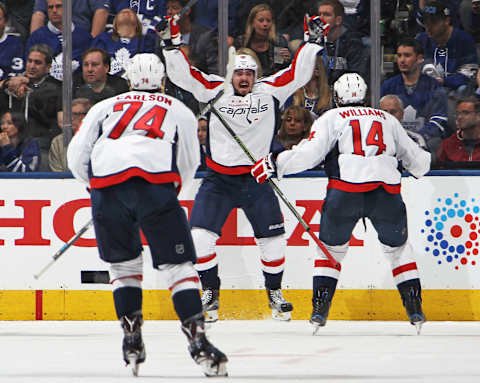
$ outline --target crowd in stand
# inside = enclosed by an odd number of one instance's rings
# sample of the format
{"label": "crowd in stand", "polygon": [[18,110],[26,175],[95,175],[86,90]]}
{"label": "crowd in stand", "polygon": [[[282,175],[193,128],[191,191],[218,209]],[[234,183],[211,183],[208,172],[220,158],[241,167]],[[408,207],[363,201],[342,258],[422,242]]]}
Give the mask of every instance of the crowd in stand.
{"label": "crowd in stand", "polygon": [[[368,84],[371,76],[382,76],[380,107],[396,116],[402,124],[432,155],[434,168],[470,167],[480,169],[480,79],[479,64],[480,42],[480,0],[382,0],[381,16],[383,52],[391,52],[395,64],[391,72],[379,67],[377,73],[370,73],[370,0],[229,0],[228,44],[256,55],[260,64],[259,75],[268,76],[287,67],[303,41],[303,19],[305,14],[318,14],[330,25],[325,48],[318,57],[314,73],[310,81],[284,103],[275,145],[290,148],[308,135],[312,121],[334,106],[331,90],[332,83],[344,72],[358,72]],[[62,133],[62,114],[63,59],[62,54],[62,22],[63,0],[0,0],[0,165],[3,171],[25,172],[36,171],[68,171],[64,150],[69,142]],[[72,0],[72,61],[73,81],[72,130],[76,130],[90,107],[102,100],[127,91],[129,83],[123,78],[125,63],[137,53],[157,53],[163,60],[160,40],[154,28],[163,17],[178,14],[188,4],[187,0]],[[182,50],[194,66],[205,73],[218,74],[218,0],[199,0],[178,21],[183,40]],[[182,101],[198,115],[202,107],[190,93],[176,86],[167,79],[164,90]],[[204,136],[208,117],[199,116],[199,137]]]}

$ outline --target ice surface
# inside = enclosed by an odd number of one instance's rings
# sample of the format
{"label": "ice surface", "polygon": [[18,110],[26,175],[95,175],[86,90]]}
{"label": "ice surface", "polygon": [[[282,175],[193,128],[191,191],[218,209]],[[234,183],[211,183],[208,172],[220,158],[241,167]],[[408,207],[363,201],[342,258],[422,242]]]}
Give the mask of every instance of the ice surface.
{"label": "ice surface", "polygon": [[91,382],[111,383],[134,382],[170,383],[203,382],[217,383],[230,382],[262,383],[271,382],[436,382],[480,382],[480,322],[426,322],[420,336],[416,335],[415,328],[406,322],[383,322],[331,321],[314,336],[308,321],[275,322],[271,320],[256,321],[219,321],[209,327],[209,339],[229,357],[229,378],[206,378],[187,353],[187,342],[176,321],[146,321],[143,330],[148,359],[140,368],[139,377],[135,379],[124,365],[121,354],[122,330],[117,322],[0,322],[0,382],[56,383]]}

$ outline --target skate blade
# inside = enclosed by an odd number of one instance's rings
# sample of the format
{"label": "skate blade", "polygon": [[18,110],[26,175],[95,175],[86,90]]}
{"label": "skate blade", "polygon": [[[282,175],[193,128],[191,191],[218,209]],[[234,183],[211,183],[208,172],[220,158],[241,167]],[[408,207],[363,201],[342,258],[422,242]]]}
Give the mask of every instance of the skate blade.
{"label": "skate blade", "polygon": [[205,359],[205,360],[199,363],[206,377],[223,377],[228,376],[226,365],[227,361],[223,361],[218,363],[218,364],[213,365],[211,360]]}
{"label": "skate blade", "polygon": [[417,335],[420,335],[422,327],[425,322],[426,321],[418,321],[420,322],[415,322],[414,325],[416,329]]}
{"label": "skate blade", "polygon": [[319,321],[321,322],[314,320],[310,319],[309,322],[313,327],[313,331],[312,335],[315,336],[319,330],[320,328],[325,326],[326,322],[325,320]]}
{"label": "skate blade", "polygon": [[291,312],[281,312],[275,309],[272,309],[272,319],[280,321],[290,321],[291,319]]}
{"label": "skate blade", "polygon": [[139,365],[137,362],[137,356],[135,355],[130,355],[128,358],[129,362],[128,363],[131,367],[131,369],[133,376],[138,377]]}
{"label": "skate blade", "polygon": [[319,330],[321,326],[317,324],[313,324],[312,322],[313,328],[313,330],[312,335],[315,336]]}
{"label": "skate blade", "polygon": [[207,311],[204,313],[205,319],[205,323],[213,323],[217,321],[218,321],[218,310],[210,310],[212,311]]}

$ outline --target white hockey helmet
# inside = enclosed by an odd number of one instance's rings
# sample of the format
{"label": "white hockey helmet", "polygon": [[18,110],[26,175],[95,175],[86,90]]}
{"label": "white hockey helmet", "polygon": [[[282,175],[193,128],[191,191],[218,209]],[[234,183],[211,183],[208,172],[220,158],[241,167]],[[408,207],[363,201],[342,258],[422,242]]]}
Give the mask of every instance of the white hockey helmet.
{"label": "white hockey helmet", "polygon": [[367,90],[367,86],[363,78],[359,74],[355,73],[345,73],[336,80],[333,86],[334,99],[337,106],[341,106],[355,104],[363,104],[365,101]]}
{"label": "white hockey helmet", "polygon": [[244,69],[253,70],[254,72],[255,78],[257,78],[258,71],[258,67],[256,62],[254,58],[252,56],[245,54],[235,55],[235,62],[233,70],[237,70]]}
{"label": "white hockey helmet", "polygon": [[130,83],[132,89],[139,90],[151,90],[160,89],[165,73],[165,69],[163,64],[160,60],[158,56],[152,53],[142,53],[136,55],[130,59],[126,66],[126,76]]}

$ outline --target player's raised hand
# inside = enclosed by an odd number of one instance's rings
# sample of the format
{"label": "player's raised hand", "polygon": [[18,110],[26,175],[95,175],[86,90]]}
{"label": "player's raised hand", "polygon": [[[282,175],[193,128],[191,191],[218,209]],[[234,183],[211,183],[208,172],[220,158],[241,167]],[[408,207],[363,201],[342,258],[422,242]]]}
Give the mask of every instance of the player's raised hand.
{"label": "player's raised hand", "polygon": [[159,23],[155,27],[156,32],[162,40],[163,45],[167,48],[177,47],[182,44],[182,38],[179,27],[178,22],[179,18],[177,14],[172,16],[168,16],[162,17]]}
{"label": "player's raised hand", "polygon": [[325,22],[321,17],[316,15],[310,16],[307,13],[304,17],[304,41],[324,45],[328,33],[331,26]]}
{"label": "player's raised hand", "polygon": [[255,179],[257,183],[265,183],[269,179],[276,176],[276,165],[271,153],[257,161],[251,170],[251,174]]}

